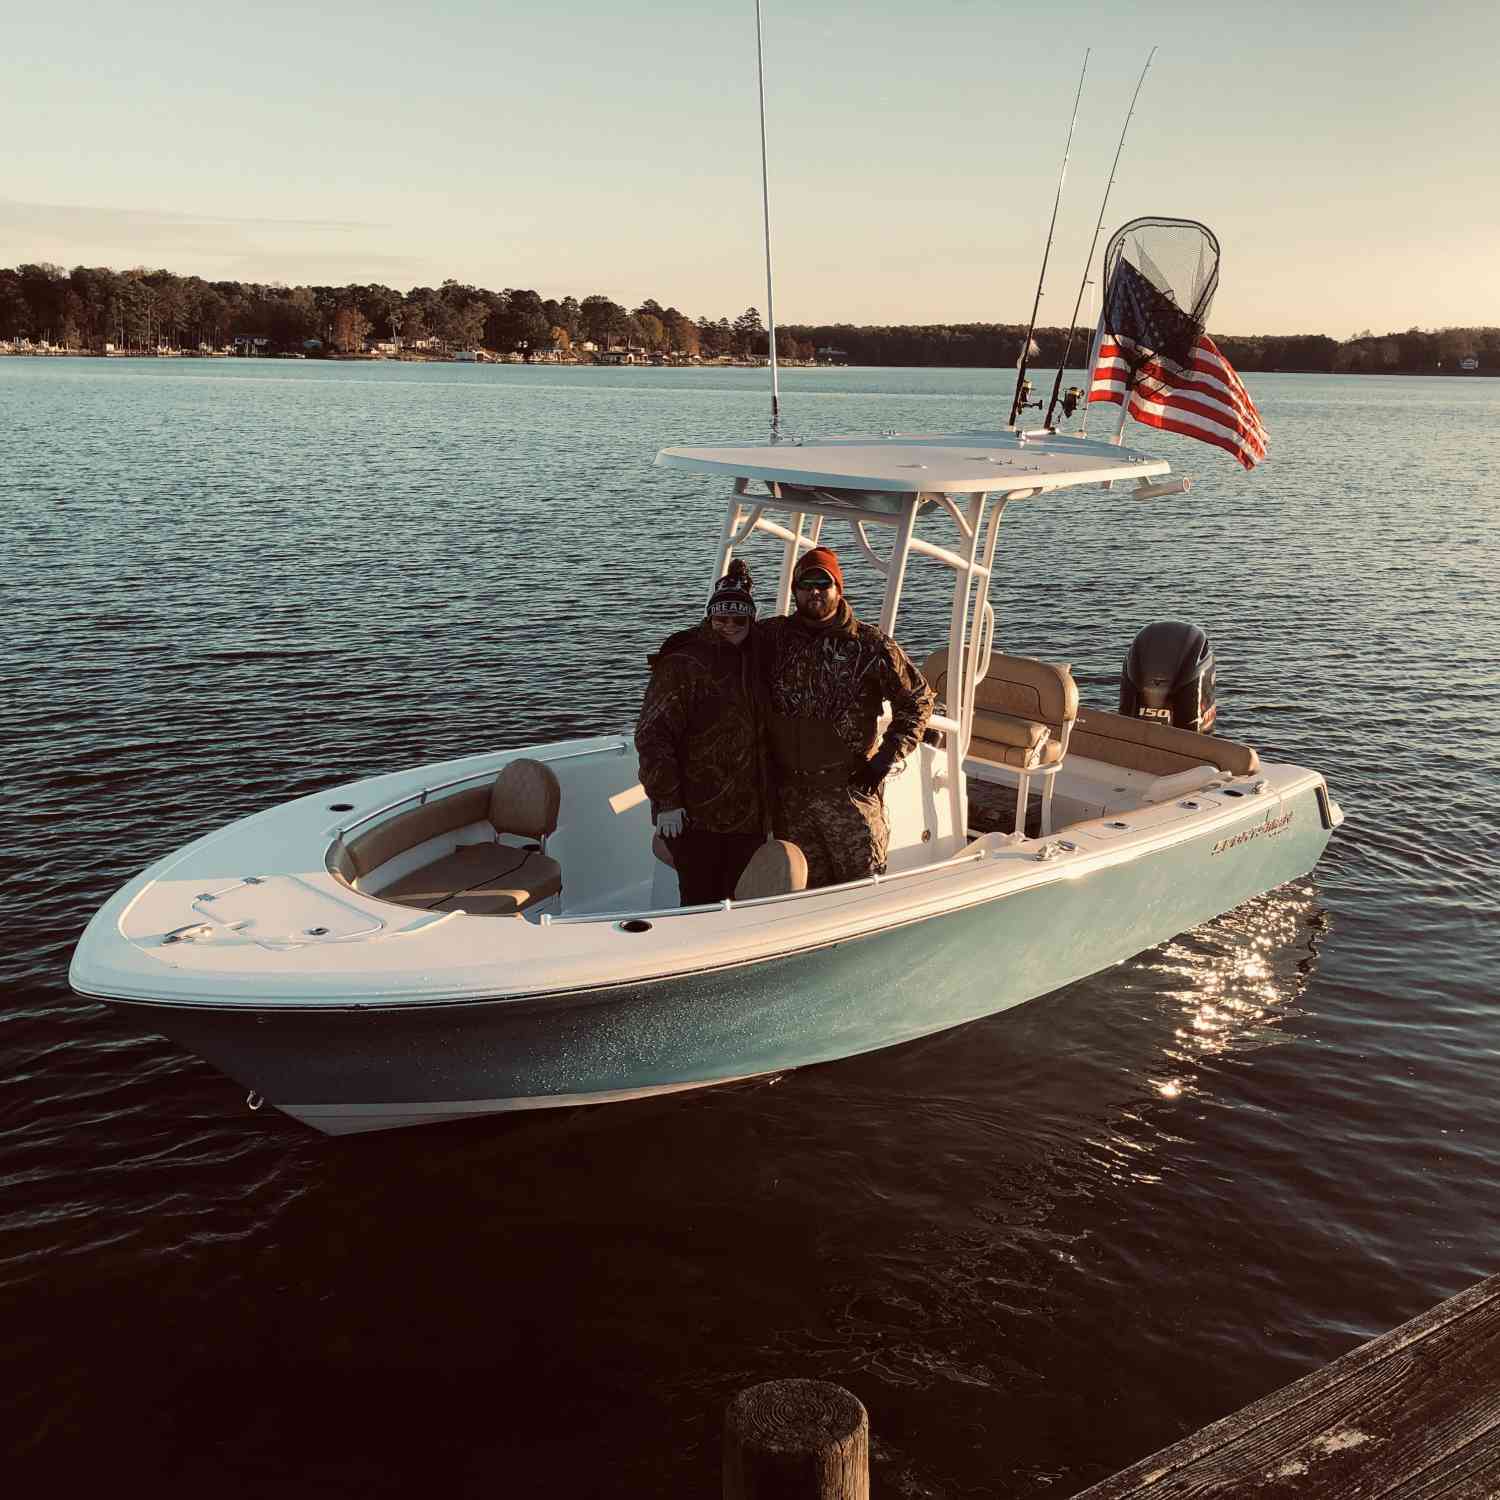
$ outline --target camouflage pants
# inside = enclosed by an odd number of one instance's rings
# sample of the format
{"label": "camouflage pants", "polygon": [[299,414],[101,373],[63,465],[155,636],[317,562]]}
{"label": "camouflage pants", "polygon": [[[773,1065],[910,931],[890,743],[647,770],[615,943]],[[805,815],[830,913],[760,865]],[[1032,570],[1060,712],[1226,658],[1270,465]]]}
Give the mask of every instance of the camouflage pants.
{"label": "camouflage pants", "polygon": [[807,860],[809,889],[860,879],[885,870],[889,836],[889,825],[881,797],[842,787],[827,789],[807,789],[785,782],[780,789],[776,835],[800,846]]}

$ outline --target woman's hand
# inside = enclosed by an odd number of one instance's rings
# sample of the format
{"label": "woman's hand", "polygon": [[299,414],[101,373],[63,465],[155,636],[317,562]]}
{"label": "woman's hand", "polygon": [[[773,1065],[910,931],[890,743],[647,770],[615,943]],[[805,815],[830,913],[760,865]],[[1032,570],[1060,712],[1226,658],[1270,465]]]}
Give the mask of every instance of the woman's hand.
{"label": "woman's hand", "polygon": [[677,808],[664,811],[658,814],[655,820],[655,831],[665,838],[670,839],[680,836],[684,830],[686,822],[685,809]]}

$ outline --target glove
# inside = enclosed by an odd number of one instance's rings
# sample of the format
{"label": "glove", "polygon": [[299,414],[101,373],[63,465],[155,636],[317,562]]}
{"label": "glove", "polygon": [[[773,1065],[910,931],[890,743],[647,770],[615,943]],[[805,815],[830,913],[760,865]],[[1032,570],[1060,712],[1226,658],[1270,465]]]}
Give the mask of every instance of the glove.
{"label": "glove", "polygon": [[663,837],[669,839],[675,838],[681,835],[685,829],[686,819],[685,808],[676,808],[660,812],[655,819],[655,831]]}
{"label": "glove", "polygon": [[848,782],[851,788],[867,795],[876,795],[897,759],[894,748],[882,745],[864,765],[856,769]]}

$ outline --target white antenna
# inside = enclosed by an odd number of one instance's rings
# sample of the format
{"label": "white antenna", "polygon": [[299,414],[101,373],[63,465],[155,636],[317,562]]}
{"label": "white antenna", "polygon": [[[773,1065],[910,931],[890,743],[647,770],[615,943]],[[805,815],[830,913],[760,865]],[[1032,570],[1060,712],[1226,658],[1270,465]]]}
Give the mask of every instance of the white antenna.
{"label": "white antenna", "polygon": [[767,291],[767,313],[772,391],[771,410],[771,441],[776,444],[781,440],[779,398],[779,377],[772,282],[771,235],[769,204],[763,47],[761,12],[761,0],[756,0],[757,53],[762,167],[763,205]]}

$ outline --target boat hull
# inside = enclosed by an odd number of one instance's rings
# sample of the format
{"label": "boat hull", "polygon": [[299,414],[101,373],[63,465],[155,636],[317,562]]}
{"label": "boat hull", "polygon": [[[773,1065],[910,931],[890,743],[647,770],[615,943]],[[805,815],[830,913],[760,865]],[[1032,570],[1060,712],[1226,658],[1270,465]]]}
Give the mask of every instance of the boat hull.
{"label": "boat hull", "polygon": [[613,1101],[708,1086],[863,1054],[998,1013],[1086,977],[1311,871],[1330,833],[1321,782],[1306,781],[1272,814],[1258,811],[1226,835],[1222,825],[1145,853],[1102,863],[1065,853],[1054,861],[1055,878],[866,935],[755,961],[641,982],[546,995],[359,1005],[116,1003],[142,1025],[186,1046],[282,1110],[329,1134],[377,1130],[488,1113]]}

